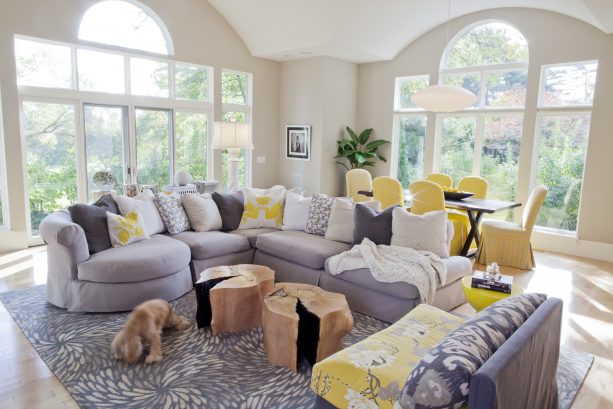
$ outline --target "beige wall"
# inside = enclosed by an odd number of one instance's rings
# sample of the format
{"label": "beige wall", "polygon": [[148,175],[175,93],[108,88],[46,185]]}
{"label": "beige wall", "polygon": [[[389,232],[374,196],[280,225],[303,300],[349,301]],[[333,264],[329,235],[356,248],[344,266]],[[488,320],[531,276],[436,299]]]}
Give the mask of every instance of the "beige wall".
{"label": "beige wall", "polygon": [[[279,103],[279,81],[280,63],[253,57],[233,29],[217,11],[204,0],[139,0],[157,13],[169,29],[175,48],[175,59],[182,61],[212,66],[215,71],[215,93],[214,120],[220,120],[221,104],[221,69],[226,68],[253,73],[253,134],[255,149],[253,153],[253,186],[269,186],[277,183]],[[19,34],[78,44],[77,34],[81,16],[96,0],[57,0],[51,1],[21,0],[0,2],[0,77],[8,180],[11,232],[0,233],[0,251],[15,248],[26,247],[26,223],[24,182],[19,125],[18,101],[13,50],[13,34]],[[220,154],[216,152],[215,175],[220,175]],[[266,164],[256,164],[256,156],[266,156]]]}
{"label": "beige wall", "polygon": [[[583,189],[578,230],[578,239],[604,243],[613,243],[613,214],[610,210],[610,205],[613,201],[613,184],[609,181],[613,175],[613,139],[611,131],[613,126],[613,35],[607,35],[595,28],[578,20],[558,14],[539,10],[538,9],[498,9],[476,13],[453,20],[450,25],[450,38],[467,26],[480,21],[491,19],[503,20],[517,27],[528,41],[530,52],[530,65],[520,164],[520,183],[518,187],[518,200],[524,203],[529,193],[528,181],[534,141],[540,65],[598,59],[599,63]],[[380,138],[392,139],[394,78],[400,76],[430,74],[432,83],[437,83],[439,64],[445,44],[445,26],[440,26],[421,37],[406,48],[392,61],[359,65],[358,108],[358,128],[373,127]],[[434,136],[435,115],[428,114],[428,137]],[[373,173],[377,175],[388,174],[390,163],[379,165]],[[431,171],[433,152],[427,152],[426,173]],[[385,153],[389,154],[389,146]]]}
{"label": "beige wall", "polygon": [[[344,168],[335,163],[336,142],[343,134],[345,126],[354,127],[356,120],[356,110],[358,69],[356,64],[328,57],[319,57],[283,63],[281,70],[280,125],[281,129],[279,143],[280,148],[279,182],[290,187],[292,174],[302,174],[303,188],[310,194],[318,192],[334,195],[343,194]],[[311,161],[286,159],[285,154],[286,140],[285,127],[289,124],[311,124]]]}

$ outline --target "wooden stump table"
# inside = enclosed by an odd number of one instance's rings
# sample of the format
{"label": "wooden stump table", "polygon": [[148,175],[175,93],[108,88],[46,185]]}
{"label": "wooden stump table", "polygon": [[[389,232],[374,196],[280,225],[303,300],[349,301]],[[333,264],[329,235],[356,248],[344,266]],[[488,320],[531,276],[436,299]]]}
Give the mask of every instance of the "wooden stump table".
{"label": "wooden stump table", "polygon": [[256,327],[261,325],[263,301],[266,294],[274,289],[274,271],[267,267],[258,265],[244,264],[242,265],[213,267],[204,271],[195,286],[198,306],[196,320],[199,328],[210,326],[214,335],[225,332],[238,332]]}
{"label": "wooden stump table", "polygon": [[269,361],[274,365],[285,366],[297,373],[298,361],[303,357],[312,365],[318,362],[341,349],[343,337],[350,332],[353,326],[353,318],[344,295],[325,291],[316,286],[292,283],[277,283],[274,291],[265,296],[262,314],[262,324],[264,336],[264,346]]}

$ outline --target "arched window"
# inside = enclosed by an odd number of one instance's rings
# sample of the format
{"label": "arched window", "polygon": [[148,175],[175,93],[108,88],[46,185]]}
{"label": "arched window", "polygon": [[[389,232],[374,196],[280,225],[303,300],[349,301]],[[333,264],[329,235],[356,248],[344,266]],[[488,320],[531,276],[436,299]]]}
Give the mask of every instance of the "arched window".
{"label": "arched window", "polygon": [[[477,103],[463,111],[438,116],[437,139],[438,153],[435,157],[435,170],[451,175],[456,183],[464,176],[479,175],[489,180],[488,199],[514,200],[516,192],[523,121],[528,75],[528,43],[518,30],[506,23],[488,21],[469,26],[451,40],[442,56],[439,83],[464,87],[478,96]],[[509,211],[506,217],[510,220],[513,214]]]}
{"label": "arched window", "polygon": [[87,10],[81,21],[79,32],[79,38],[84,40],[167,55],[174,53],[172,42],[168,30],[158,16],[147,7],[133,0],[128,1],[116,0],[107,0],[96,4]]}

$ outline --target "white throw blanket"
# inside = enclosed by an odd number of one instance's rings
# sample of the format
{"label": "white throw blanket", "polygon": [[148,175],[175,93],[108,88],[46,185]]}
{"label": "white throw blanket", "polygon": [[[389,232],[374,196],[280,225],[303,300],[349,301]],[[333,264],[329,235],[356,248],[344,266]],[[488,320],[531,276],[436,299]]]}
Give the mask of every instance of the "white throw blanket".
{"label": "white throw blanket", "polygon": [[441,285],[445,284],[447,271],[445,265],[437,254],[431,252],[421,251],[403,247],[382,245],[376,245],[366,237],[360,245],[356,245],[351,249],[330,258],[328,262],[328,267],[331,274],[336,275],[345,271],[363,268],[368,268],[375,280],[388,283],[397,282],[405,282],[415,286],[418,290],[422,302],[430,304],[433,300],[437,286],[437,277]]}

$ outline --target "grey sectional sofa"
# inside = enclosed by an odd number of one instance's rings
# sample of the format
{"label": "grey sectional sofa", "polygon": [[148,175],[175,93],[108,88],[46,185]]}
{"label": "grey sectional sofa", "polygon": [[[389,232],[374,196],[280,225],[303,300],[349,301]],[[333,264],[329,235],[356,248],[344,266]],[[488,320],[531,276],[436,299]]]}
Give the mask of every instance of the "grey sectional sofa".
{"label": "grey sectional sofa", "polygon": [[[324,289],[345,294],[351,308],[387,322],[394,322],[420,303],[416,287],[405,283],[382,283],[374,280],[367,269],[345,272],[335,277],[326,270],[326,259],[349,249],[351,245],[298,231],[281,231],[273,229],[238,230],[228,233],[215,231],[207,232],[188,231],[172,236],[158,234],[149,239],[120,248],[112,248],[90,256],[83,230],[70,219],[70,215],[64,212],[56,212],[44,219],[41,225],[41,236],[48,245],[48,301],[56,306],[73,311],[99,312],[128,310],[145,300],[153,298],[174,299],[188,292],[203,270],[211,266],[247,263],[263,264],[275,270],[277,281],[296,282],[318,285]],[[444,260],[448,270],[447,283],[438,289],[433,305],[448,310],[465,302],[460,279],[473,272],[470,259],[456,256]]]}

